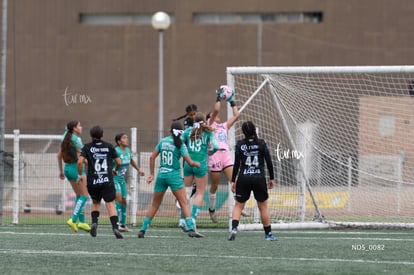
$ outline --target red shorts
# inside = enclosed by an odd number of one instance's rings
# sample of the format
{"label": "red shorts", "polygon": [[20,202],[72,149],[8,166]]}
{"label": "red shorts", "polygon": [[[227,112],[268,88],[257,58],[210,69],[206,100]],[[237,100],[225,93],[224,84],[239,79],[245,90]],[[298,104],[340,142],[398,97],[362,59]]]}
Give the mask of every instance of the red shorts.
{"label": "red shorts", "polygon": [[219,150],[215,152],[212,156],[209,156],[208,163],[208,167],[210,172],[220,172],[224,170],[226,168],[230,166],[233,166],[233,160],[230,151],[224,150],[220,150],[219,148]]}

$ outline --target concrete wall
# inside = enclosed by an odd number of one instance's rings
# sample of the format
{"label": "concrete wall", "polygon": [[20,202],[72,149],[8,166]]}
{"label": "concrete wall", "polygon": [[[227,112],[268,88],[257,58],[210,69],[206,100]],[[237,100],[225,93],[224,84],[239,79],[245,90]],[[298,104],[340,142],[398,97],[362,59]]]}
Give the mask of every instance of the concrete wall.
{"label": "concrete wall", "polygon": [[[164,35],[164,85],[165,100],[164,125],[167,130],[172,119],[182,114],[187,104],[192,103],[199,105],[201,111],[208,112],[214,104],[214,90],[226,81],[226,66],[256,66],[259,54],[263,66],[330,65],[389,65],[412,64],[414,60],[414,42],[411,38],[414,7],[409,0],[348,0],[300,0],[296,1],[282,0],[228,0],[224,1],[210,0],[150,0],[20,0],[9,1],[8,14],[7,90],[6,127],[33,130],[61,129],[71,119],[80,119],[86,128],[99,123],[105,127],[133,127],[156,130],[158,119],[158,33],[149,25],[95,26],[80,24],[80,14],[128,14],[152,14],[160,9],[173,15],[175,21]],[[314,12],[323,12],[323,21],[319,24],[280,24],[264,23],[262,27],[262,51],[258,51],[258,26],[254,24],[216,25],[193,24],[193,14],[201,12],[219,13],[224,12]]]}

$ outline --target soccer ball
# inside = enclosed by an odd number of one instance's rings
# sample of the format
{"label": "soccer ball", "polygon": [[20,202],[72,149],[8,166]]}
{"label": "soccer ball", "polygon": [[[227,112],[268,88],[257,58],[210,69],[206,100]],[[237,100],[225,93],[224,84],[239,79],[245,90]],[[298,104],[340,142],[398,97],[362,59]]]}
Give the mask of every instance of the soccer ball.
{"label": "soccer ball", "polygon": [[221,85],[217,91],[216,90],[217,97],[221,100],[227,100],[231,98],[234,94],[234,90],[230,87],[226,85]]}

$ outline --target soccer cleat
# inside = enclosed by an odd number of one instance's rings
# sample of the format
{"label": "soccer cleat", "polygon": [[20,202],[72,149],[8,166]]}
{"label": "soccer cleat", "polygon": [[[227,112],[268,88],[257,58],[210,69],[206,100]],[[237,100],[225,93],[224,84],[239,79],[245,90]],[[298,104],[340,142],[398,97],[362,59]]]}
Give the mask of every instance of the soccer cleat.
{"label": "soccer cleat", "polygon": [[96,237],[97,233],[97,229],[98,225],[97,223],[92,223],[90,231],[90,235],[93,237]]}
{"label": "soccer cleat", "polygon": [[208,211],[209,211],[210,218],[213,223],[217,223],[218,221],[215,211],[215,209],[213,210],[212,211],[209,207]]}
{"label": "soccer cleat", "polygon": [[188,231],[187,226],[185,220],[181,219],[180,220],[180,221],[178,225],[178,227],[182,229],[184,233],[187,233]]}
{"label": "soccer cleat", "polygon": [[277,241],[277,238],[276,237],[271,234],[273,233],[270,233],[265,235],[265,240],[270,241]]}
{"label": "soccer cleat", "polygon": [[119,231],[122,232],[132,232],[132,230],[131,230],[125,225],[119,225],[118,228]]}
{"label": "soccer cleat", "polygon": [[228,238],[229,241],[234,241],[236,237],[237,233],[237,229],[232,229],[232,230],[229,235]]}
{"label": "soccer cleat", "polygon": [[72,229],[75,233],[79,231],[78,230],[77,226],[72,220],[72,218],[70,218],[67,222],[67,223]]}
{"label": "soccer cleat", "polygon": [[188,232],[188,236],[192,238],[200,238],[204,237],[204,235],[198,232],[193,230],[189,230]]}
{"label": "soccer cleat", "polygon": [[123,237],[120,232],[117,228],[114,228],[113,231],[114,234],[117,239],[122,239]]}
{"label": "soccer cleat", "polygon": [[138,234],[138,238],[144,238],[145,234],[145,231],[141,230],[140,230]]}
{"label": "soccer cleat", "polygon": [[86,223],[79,222],[77,225],[78,228],[87,232],[90,232],[91,229],[89,225]]}

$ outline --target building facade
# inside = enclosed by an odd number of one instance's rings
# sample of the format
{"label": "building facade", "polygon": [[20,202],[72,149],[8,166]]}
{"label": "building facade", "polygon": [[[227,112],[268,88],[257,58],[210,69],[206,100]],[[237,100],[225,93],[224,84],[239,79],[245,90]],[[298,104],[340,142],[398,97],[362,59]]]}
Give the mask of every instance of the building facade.
{"label": "building facade", "polygon": [[161,10],[171,15],[172,24],[164,33],[164,127],[167,131],[171,120],[183,114],[187,105],[194,102],[201,111],[209,112],[215,100],[214,90],[221,84],[226,83],[226,66],[285,66],[408,65],[414,63],[414,43],[411,39],[414,7],[409,0],[348,0],[277,0],[228,0],[224,1],[182,0],[18,0],[9,2],[8,10],[6,109],[6,128],[9,133],[12,129],[37,130],[61,129],[69,120],[80,119],[86,128],[100,123],[103,127],[136,127],[140,129],[157,130],[158,116],[158,32],[151,27],[151,15]]}

